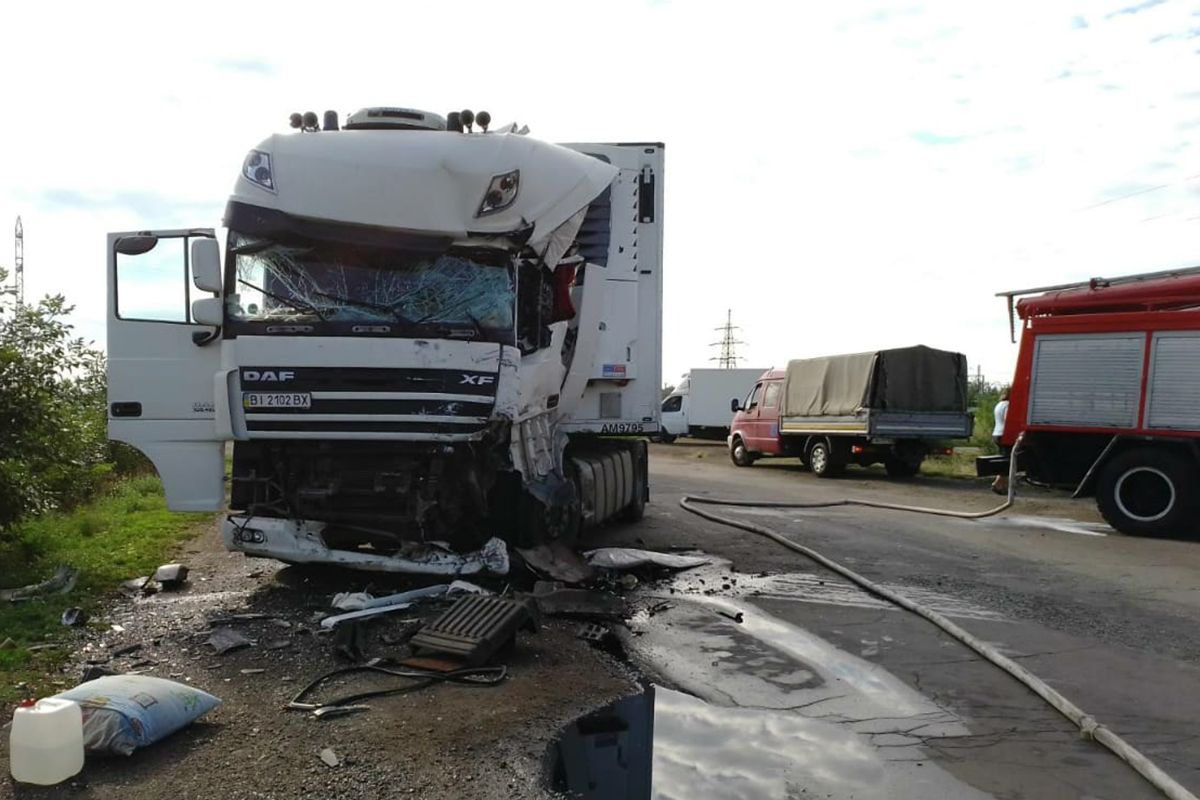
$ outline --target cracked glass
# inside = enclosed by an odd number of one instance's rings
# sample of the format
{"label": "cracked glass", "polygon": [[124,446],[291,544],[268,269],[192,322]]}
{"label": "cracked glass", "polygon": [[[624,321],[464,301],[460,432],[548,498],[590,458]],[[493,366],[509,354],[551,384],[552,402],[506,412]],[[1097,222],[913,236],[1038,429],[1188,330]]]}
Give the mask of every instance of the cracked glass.
{"label": "cracked glass", "polygon": [[515,289],[512,271],[505,259],[470,251],[451,251],[435,254],[335,243],[313,242],[289,243],[231,233],[232,286],[225,305],[229,321],[244,323],[296,323],[347,322],[423,334],[463,338],[495,338],[498,333],[511,338],[514,322]]}

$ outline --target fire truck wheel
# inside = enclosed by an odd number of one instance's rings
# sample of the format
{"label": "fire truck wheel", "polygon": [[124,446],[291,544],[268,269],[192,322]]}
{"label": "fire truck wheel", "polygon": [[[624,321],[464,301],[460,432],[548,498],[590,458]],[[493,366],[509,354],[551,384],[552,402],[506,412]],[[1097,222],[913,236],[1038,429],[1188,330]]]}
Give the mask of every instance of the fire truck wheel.
{"label": "fire truck wheel", "polygon": [[744,441],[739,437],[735,437],[732,442],[730,448],[730,456],[734,465],[741,467],[746,467],[751,466],[754,462],[755,458],[746,447]]}
{"label": "fire truck wheel", "polygon": [[807,461],[810,468],[814,475],[823,478],[838,476],[843,470],[844,464],[835,456],[833,450],[827,441],[821,439],[814,442],[809,449]]}
{"label": "fire truck wheel", "polygon": [[1196,533],[1198,504],[1195,495],[1197,472],[1195,464],[1177,453],[1162,449],[1142,448],[1118,454],[1104,467],[1097,484],[1097,505],[1103,517],[1113,528],[1127,535],[1172,536],[1192,535]]}

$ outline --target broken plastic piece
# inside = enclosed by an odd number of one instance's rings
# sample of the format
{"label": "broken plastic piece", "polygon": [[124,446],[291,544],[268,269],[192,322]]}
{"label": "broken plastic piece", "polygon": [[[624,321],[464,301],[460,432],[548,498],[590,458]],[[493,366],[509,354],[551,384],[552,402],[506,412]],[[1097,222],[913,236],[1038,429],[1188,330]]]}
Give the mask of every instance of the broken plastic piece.
{"label": "broken plastic piece", "polygon": [[621,570],[631,569],[646,565],[652,565],[674,570],[681,570],[709,564],[711,559],[701,556],[692,556],[629,548],[601,548],[585,552],[588,563],[594,567]]}
{"label": "broken plastic piece", "polygon": [[540,612],[553,616],[569,616],[614,619],[621,619],[628,615],[624,599],[615,595],[598,591],[563,587],[561,583],[540,581],[534,585],[534,597]]}
{"label": "broken plastic piece", "polygon": [[595,572],[584,559],[560,541],[556,540],[549,543],[530,548],[518,548],[518,552],[529,566],[537,573],[570,584],[580,584],[591,580]]}
{"label": "broken plastic piece", "polygon": [[221,655],[240,648],[251,646],[252,641],[239,632],[230,628],[216,628],[206,641],[213,648],[216,654]]}
{"label": "broken plastic piece", "polygon": [[612,632],[605,626],[593,623],[586,623],[580,627],[577,633],[577,638],[596,644],[602,643]]}
{"label": "broken plastic piece", "polygon": [[62,615],[61,621],[64,626],[73,627],[83,626],[89,618],[87,613],[78,607],[72,607],[65,610]]}
{"label": "broken plastic piece", "polygon": [[189,571],[188,567],[177,563],[173,563],[160,566],[153,575],[152,580],[159,584],[165,589],[173,589],[177,588],[186,582]]}
{"label": "broken plastic piece", "polygon": [[51,594],[65,594],[73,588],[78,578],[78,571],[68,566],[64,565],[58,568],[53,576],[42,582],[12,589],[0,590],[0,601],[16,602],[40,595]]}

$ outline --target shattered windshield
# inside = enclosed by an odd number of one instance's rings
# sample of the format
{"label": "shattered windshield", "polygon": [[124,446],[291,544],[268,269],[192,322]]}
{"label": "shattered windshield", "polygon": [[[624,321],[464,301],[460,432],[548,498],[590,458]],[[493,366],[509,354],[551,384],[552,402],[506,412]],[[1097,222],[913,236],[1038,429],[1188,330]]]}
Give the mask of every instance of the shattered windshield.
{"label": "shattered windshield", "polygon": [[233,323],[368,323],[374,331],[391,331],[470,338],[510,337],[513,329],[515,292],[512,272],[503,257],[481,256],[477,251],[434,254],[324,242],[282,242],[230,233],[232,284],[227,299],[227,317]]}

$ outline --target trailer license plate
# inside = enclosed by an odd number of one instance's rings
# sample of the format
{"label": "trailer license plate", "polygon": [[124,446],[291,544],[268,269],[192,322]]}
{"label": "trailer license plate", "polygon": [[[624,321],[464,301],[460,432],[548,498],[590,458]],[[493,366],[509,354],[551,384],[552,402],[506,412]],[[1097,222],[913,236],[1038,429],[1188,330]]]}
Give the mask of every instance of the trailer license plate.
{"label": "trailer license plate", "polygon": [[312,401],[310,393],[276,393],[244,392],[243,397],[243,405],[246,409],[269,408],[296,408],[307,409],[311,408]]}

